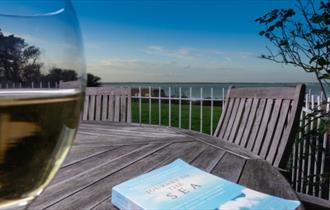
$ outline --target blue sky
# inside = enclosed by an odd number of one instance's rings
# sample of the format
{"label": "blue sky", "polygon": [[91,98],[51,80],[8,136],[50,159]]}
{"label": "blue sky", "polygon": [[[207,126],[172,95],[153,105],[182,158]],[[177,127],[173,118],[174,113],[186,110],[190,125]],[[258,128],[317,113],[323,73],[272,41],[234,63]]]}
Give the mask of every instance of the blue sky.
{"label": "blue sky", "polygon": [[282,8],[291,7],[295,4],[294,0],[169,0],[72,0],[80,22],[83,36],[88,71],[101,77],[104,82],[297,82],[314,81],[313,76],[289,66],[283,66],[258,58],[259,55],[266,52],[267,41],[257,34],[262,28],[253,21],[257,18],[273,8]]}

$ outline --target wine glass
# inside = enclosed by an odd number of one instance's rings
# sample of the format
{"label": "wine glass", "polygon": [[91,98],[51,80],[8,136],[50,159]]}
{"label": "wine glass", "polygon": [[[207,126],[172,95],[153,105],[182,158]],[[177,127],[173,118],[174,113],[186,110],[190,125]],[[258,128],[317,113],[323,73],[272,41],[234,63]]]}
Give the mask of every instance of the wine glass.
{"label": "wine glass", "polygon": [[79,124],[79,118],[82,107],[86,82],[84,58],[79,25],[70,0],[42,0],[28,1],[2,0],[0,10],[0,209],[19,209],[24,208],[45,189],[59,168],[70,148]]}

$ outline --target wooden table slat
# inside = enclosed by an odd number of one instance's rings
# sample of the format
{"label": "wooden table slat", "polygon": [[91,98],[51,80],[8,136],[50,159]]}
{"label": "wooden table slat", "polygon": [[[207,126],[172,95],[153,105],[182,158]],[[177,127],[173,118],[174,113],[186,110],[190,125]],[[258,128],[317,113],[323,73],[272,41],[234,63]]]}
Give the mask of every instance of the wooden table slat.
{"label": "wooden table slat", "polygon": [[[278,171],[265,161],[261,160],[253,159],[255,160],[247,160],[245,167],[243,171],[239,180],[239,183],[245,186],[253,186],[254,189],[263,192],[273,195],[290,199],[296,199],[296,193],[292,190],[287,190],[291,188],[288,182],[284,182],[281,180],[285,179]],[[267,174],[267,176],[264,175]]]}
{"label": "wooden table slat", "polygon": [[196,167],[204,170],[208,172],[209,172],[213,169],[223,156],[225,153],[225,151],[214,148],[215,147],[208,146],[191,164]]}
{"label": "wooden table slat", "polygon": [[110,151],[116,148],[117,147],[112,146],[102,147],[101,148],[97,147],[79,146],[73,146],[71,149],[69,154],[66,158],[61,167],[64,167],[69,165],[74,164],[85,159],[87,159],[93,156],[100,154],[104,152]]}
{"label": "wooden table slat", "polygon": [[129,146],[125,146],[117,147],[116,149],[107,151],[76,163],[62,168],[57,174],[53,181],[52,181],[51,185],[54,185],[59,183],[70,179],[78,175],[82,175],[83,173],[87,173],[91,170],[95,169],[112,161],[119,157],[121,157],[132,152],[140,150],[140,147],[137,145],[131,145]]}
{"label": "wooden table slat", "polygon": [[104,164],[95,169],[89,171],[89,173],[84,173],[71,178],[60,183],[55,185],[50,185],[46,190],[44,194],[42,194],[32,206],[32,209],[41,209],[58,202],[63,199],[94,183],[103,178],[121,169],[126,167],[148,155],[153,153],[169,144],[148,144],[148,145],[141,147],[137,150],[135,150],[120,157],[120,156],[113,160],[111,160],[106,164]]}
{"label": "wooden table slat", "polygon": [[[158,167],[162,165],[167,164],[171,162],[180,157],[182,159],[188,162],[192,161],[195,157],[199,155],[202,150],[206,147],[196,142],[192,142],[188,144],[184,143],[175,143],[158,151],[151,156],[147,156],[137,162],[133,165],[131,165],[121,170],[116,173],[111,175],[67,198],[63,200],[60,204],[52,206],[50,209],[68,208],[77,209],[85,208],[89,209],[97,205],[106,199],[109,199],[111,190],[113,186],[122,182],[128,179],[133,176],[134,177],[140,175]],[[89,200],[84,201],[80,198],[90,196]],[[182,144],[179,147],[178,144]],[[176,148],[180,148],[179,150]]]}
{"label": "wooden table slat", "polygon": [[243,170],[246,160],[247,159],[244,159],[229,153],[226,153],[211,172],[216,175],[226,179],[233,182],[237,182]]}

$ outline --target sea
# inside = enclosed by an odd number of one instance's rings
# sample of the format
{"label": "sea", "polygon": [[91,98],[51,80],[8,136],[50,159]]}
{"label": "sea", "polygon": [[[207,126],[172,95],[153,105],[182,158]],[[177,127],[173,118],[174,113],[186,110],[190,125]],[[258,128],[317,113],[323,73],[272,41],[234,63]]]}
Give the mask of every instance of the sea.
{"label": "sea", "polygon": [[[142,89],[151,87],[152,88],[161,88],[167,96],[169,93],[169,87],[171,90],[171,96],[179,96],[179,90],[181,87],[181,95],[188,97],[190,96],[190,87],[192,92],[192,98],[204,98],[211,97],[211,89],[213,89],[213,98],[222,98],[224,94],[226,94],[228,87],[232,86],[237,87],[293,87],[297,85],[297,83],[197,83],[199,82],[191,83],[153,83],[147,82],[143,83],[137,82],[131,82],[127,83],[103,83],[102,86],[127,87],[133,88],[137,88],[141,87]],[[320,85],[317,83],[305,83],[306,87],[306,93],[317,95],[322,95]],[[327,96],[330,96],[330,85],[326,87]]]}

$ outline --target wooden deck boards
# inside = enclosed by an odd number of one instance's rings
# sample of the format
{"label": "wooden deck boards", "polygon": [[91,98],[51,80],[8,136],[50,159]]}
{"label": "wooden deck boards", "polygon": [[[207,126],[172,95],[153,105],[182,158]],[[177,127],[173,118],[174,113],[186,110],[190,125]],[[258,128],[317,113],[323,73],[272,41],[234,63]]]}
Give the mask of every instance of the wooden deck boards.
{"label": "wooden deck boards", "polygon": [[232,181],[240,183],[257,190],[287,198],[297,199],[296,195],[282,175],[266,161],[260,160],[255,155],[227,142],[216,142],[214,137],[178,129],[154,126],[141,126],[129,124],[98,122],[100,123],[83,123],[80,127],[76,141],[64,163],[56,176],[49,186],[32,204],[29,209],[115,209],[111,204],[111,190],[113,186],[127,180],[169,163],[178,158],[185,160],[195,166]]}

